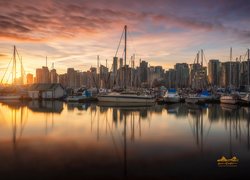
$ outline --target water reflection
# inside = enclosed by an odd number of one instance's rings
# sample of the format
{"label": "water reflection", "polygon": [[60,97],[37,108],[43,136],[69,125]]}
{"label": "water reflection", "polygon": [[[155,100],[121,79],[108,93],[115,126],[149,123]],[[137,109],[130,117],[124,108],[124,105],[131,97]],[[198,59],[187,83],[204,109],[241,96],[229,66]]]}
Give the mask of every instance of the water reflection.
{"label": "water reflection", "polygon": [[[193,164],[199,171],[201,176],[207,173],[207,168],[213,169],[211,174],[217,175],[224,174],[214,169],[217,158],[223,155],[229,157],[234,155],[240,158],[242,167],[248,167],[250,154],[249,133],[250,107],[226,106],[218,104],[198,105],[179,104],[144,106],[133,107],[129,106],[110,106],[106,104],[74,103],[66,103],[59,101],[31,101],[29,102],[1,102],[0,107],[0,150],[4,158],[0,162],[0,172],[6,174],[11,173],[13,164],[18,163],[24,172],[31,168],[29,164],[33,164],[38,161],[38,167],[34,169],[34,173],[39,173],[39,168],[43,168],[48,177],[53,179],[51,168],[56,170],[55,175],[62,174],[69,169],[82,177],[96,177],[95,173],[108,177],[127,177],[138,177],[150,175],[154,177],[181,177],[181,173],[190,173],[188,167],[184,168],[181,162],[195,160]],[[11,142],[14,155],[9,154]],[[168,169],[170,174],[166,175],[164,169]],[[9,162],[6,166],[3,162]]]}

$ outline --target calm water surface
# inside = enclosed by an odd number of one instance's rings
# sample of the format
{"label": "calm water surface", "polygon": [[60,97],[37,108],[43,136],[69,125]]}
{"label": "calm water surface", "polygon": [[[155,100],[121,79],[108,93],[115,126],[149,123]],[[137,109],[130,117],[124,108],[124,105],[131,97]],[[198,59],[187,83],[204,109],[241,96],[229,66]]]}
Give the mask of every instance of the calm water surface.
{"label": "calm water surface", "polygon": [[[45,102],[31,101],[26,103],[16,102],[0,102],[0,175],[6,179],[32,178],[37,179],[58,179],[64,178],[68,179],[109,178],[155,178],[164,179],[169,178],[173,179],[188,178],[221,178],[245,176],[249,176],[250,154],[249,128],[250,124],[250,107],[222,106],[218,104],[200,106],[183,104],[163,105],[157,105],[150,107],[124,107],[110,106],[106,104],[79,104],[75,103],[69,104],[58,101],[54,102]],[[223,156],[230,158],[234,156],[240,159],[237,167],[218,167],[217,160]]]}

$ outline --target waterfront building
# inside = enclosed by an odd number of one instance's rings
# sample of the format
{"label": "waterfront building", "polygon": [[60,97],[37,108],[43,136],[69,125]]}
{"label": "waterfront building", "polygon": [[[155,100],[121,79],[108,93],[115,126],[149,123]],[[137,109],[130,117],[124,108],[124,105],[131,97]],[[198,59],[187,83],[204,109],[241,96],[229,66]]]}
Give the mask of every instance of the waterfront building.
{"label": "waterfront building", "polygon": [[140,79],[141,83],[145,83],[146,82],[147,84],[148,80],[148,62],[144,61],[141,61],[140,64]]}
{"label": "waterfront building", "polygon": [[176,88],[176,80],[175,82],[176,76],[176,70],[174,69],[170,69],[166,71],[165,74],[165,86],[168,88]]}
{"label": "waterfront building", "polygon": [[118,61],[118,57],[113,57],[113,72],[116,76],[117,70],[118,64],[117,66]]}
{"label": "waterfront building", "polygon": [[230,62],[228,61],[229,62],[225,62],[221,63],[221,69],[220,78],[221,76],[220,82],[220,86],[226,88],[224,87],[229,87],[231,85],[230,78],[231,78],[230,75]]}
{"label": "waterfront building", "polygon": [[181,88],[185,88],[189,86],[189,67],[187,63],[176,63],[174,67],[174,68],[176,72],[176,87]]}
{"label": "waterfront building", "polygon": [[56,69],[52,69],[50,72],[50,82],[53,83],[58,83],[58,75],[56,71]]}
{"label": "waterfront building", "polygon": [[66,74],[62,74],[58,75],[59,79],[59,83],[64,87],[67,87],[68,86],[67,82],[68,82],[67,78],[67,74],[65,73]]}
{"label": "waterfront building", "polygon": [[123,66],[123,58],[120,58],[119,61],[119,68],[122,68]]}
{"label": "waterfront building", "polygon": [[49,71],[48,67],[42,66],[44,67],[36,69],[36,83],[50,83],[49,72]]}
{"label": "waterfront building", "polygon": [[213,86],[219,86],[220,82],[220,61],[216,59],[211,59],[210,61],[209,59],[208,68],[208,80],[210,85]]}
{"label": "waterfront building", "polygon": [[67,87],[72,88],[76,88],[76,70],[75,72],[74,68],[68,68],[67,71]]}
{"label": "waterfront building", "polygon": [[28,96],[33,99],[58,99],[62,98],[65,94],[65,91],[62,85],[61,84],[53,83],[54,84],[48,83],[37,83],[30,86],[28,90]]}
{"label": "waterfront building", "polygon": [[28,73],[26,78],[27,80],[27,84],[33,84],[34,82],[33,74]]}

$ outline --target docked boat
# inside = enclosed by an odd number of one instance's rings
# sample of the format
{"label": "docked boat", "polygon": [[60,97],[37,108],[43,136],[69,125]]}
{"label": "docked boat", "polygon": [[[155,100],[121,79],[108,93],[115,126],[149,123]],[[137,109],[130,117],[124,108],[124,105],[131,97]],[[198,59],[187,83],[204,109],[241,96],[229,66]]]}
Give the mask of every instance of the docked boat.
{"label": "docked boat", "polygon": [[209,91],[202,91],[202,93],[200,94],[193,94],[188,96],[185,100],[186,103],[197,104],[203,104],[212,100],[213,100],[213,96],[212,95],[207,92]]}
{"label": "docked boat", "polygon": [[169,103],[176,103],[180,102],[181,99],[180,96],[176,90],[177,89],[169,89],[165,94],[163,97],[164,102]]}
{"label": "docked boat", "polygon": [[246,95],[240,98],[241,102],[246,104],[250,104],[250,95],[248,92]]}
{"label": "docked boat", "polygon": [[146,94],[147,93],[145,93],[127,92],[110,92],[112,93],[105,94],[101,94],[97,96],[98,101],[105,102],[109,102],[126,103],[143,103],[145,104],[154,103],[156,100],[154,96]]}
{"label": "docked boat", "polygon": [[21,99],[21,95],[1,95],[0,98],[0,100],[20,100]]}
{"label": "docked boat", "polygon": [[91,93],[86,90],[85,90],[81,92],[77,92],[77,94],[70,96],[69,95],[66,99],[66,101],[71,102],[84,102],[89,101],[93,101],[97,98],[95,98],[91,96]]}
{"label": "docked boat", "polygon": [[235,94],[231,94],[229,95],[224,95],[220,97],[220,102],[226,104],[237,104],[239,101],[239,96]]}

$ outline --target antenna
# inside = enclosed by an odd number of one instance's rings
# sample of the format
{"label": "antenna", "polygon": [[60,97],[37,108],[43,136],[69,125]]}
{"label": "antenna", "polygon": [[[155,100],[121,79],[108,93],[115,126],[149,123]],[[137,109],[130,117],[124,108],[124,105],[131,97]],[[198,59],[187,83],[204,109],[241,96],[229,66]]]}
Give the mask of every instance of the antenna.
{"label": "antenna", "polygon": [[54,61],[52,64],[52,69],[54,69]]}
{"label": "antenna", "polygon": [[107,67],[107,58],[106,60],[106,69]]}
{"label": "antenna", "polygon": [[47,66],[47,55],[46,57],[46,68]]}

